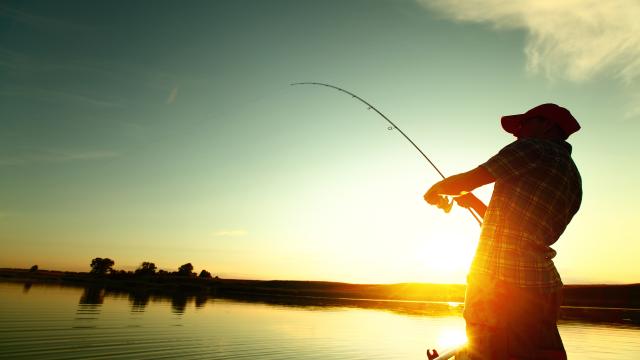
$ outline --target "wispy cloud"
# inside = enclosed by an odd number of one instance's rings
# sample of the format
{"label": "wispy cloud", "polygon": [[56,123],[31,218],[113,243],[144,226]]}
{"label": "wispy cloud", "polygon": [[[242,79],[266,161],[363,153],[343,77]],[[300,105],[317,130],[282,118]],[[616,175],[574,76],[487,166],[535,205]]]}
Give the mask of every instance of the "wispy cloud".
{"label": "wispy cloud", "polygon": [[123,108],[124,104],[119,101],[108,100],[104,99],[100,99],[88,96],[69,92],[65,91],[58,91],[46,90],[41,89],[33,91],[35,93],[53,100],[58,100],[63,101],[80,103],[88,105],[97,107],[110,108]]}
{"label": "wispy cloud", "polygon": [[631,104],[632,104],[627,110],[624,115],[625,120],[640,118],[640,89],[637,89],[631,96]]}
{"label": "wispy cloud", "polygon": [[16,22],[22,23],[34,28],[39,28],[43,30],[50,31],[54,29],[59,29],[73,31],[83,30],[86,31],[87,27],[65,21],[52,17],[39,15],[21,10],[17,8],[0,4],[0,17],[9,18]]}
{"label": "wispy cloud", "polygon": [[[120,63],[112,62],[106,59],[89,59],[85,58],[69,59],[60,59],[53,57],[44,58],[40,56],[21,52],[0,45],[0,66],[12,71],[14,75],[26,74],[30,77],[36,77],[51,74],[74,77],[80,76],[87,77],[100,81],[108,80],[130,86],[138,86],[155,90],[170,91],[174,88],[171,84],[179,80],[177,75],[146,66],[129,63]],[[197,79],[180,76],[180,82],[195,82]]]}
{"label": "wispy cloud", "polygon": [[85,161],[106,159],[120,156],[121,155],[113,151],[105,150],[77,151],[68,151],[48,150],[44,151],[34,152],[27,154],[8,156],[0,156],[0,166],[5,166],[25,164],[36,163],[61,163],[75,161]]}
{"label": "wispy cloud", "polygon": [[219,237],[238,237],[247,235],[247,231],[243,229],[225,229],[223,230],[219,230],[213,233],[214,236]]}
{"label": "wispy cloud", "polygon": [[525,51],[527,58],[527,69],[535,73],[542,72],[550,78],[566,78],[573,81],[584,81],[602,73],[611,73],[628,84],[640,77],[640,4],[639,0],[610,0],[606,1],[594,0],[523,0],[515,1],[493,0],[417,0],[423,5],[458,21],[480,22],[489,23],[500,29],[525,29],[528,35]]}
{"label": "wispy cloud", "polygon": [[[103,99],[69,90],[69,86],[59,79],[52,81],[51,74],[57,74],[58,78],[63,76],[72,77],[77,76],[82,67],[78,67],[68,64],[61,64],[54,61],[45,61],[39,58],[5,48],[0,46],[0,67],[9,70],[17,84],[5,83],[0,92],[1,96],[15,96],[36,98],[52,102],[72,103],[100,107],[115,107],[120,108],[125,107],[125,102],[113,94],[110,99]],[[24,79],[48,79],[43,84],[25,85]]]}
{"label": "wispy cloud", "polygon": [[13,87],[10,89],[0,91],[0,96],[12,96],[34,98],[48,102],[59,103],[71,103],[77,105],[82,105],[103,108],[122,108],[126,107],[125,103],[118,99],[102,99],[66,91],[45,89],[36,87]]}
{"label": "wispy cloud", "polygon": [[[11,80],[3,84],[0,95],[9,96],[31,97],[51,102],[64,103],[71,103],[104,108],[126,108],[133,104],[135,100],[122,96],[128,92],[103,91],[99,88],[87,89],[86,84],[91,83],[106,84],[121,88],[136,89],[140,93],[151,93],[153,98],[164,98],[165,104],[172,104],[177,100],[178,92],[178,87],[172,84],[178,82],[178,76],[173,74],[147,67],[130,64],[109,62],[103,59],[86,59],[62,60],[54,58],[44,58],[34,55],[21,52],[0,46],[0,70],[7,70],[11,75]],[[66,79],[85,78],[89,81],[79,83],[65,80]],[[179,79],[182,83],[196,81],[182,75]]]}
{"label": "wispy cloud", "polygon": [[31,65],[32,63],[31,58],[19,52],[14,51],[6,48],[0,47],[0,66],[7,68],[11,70],[18,70],[27,66],[27,64]]}

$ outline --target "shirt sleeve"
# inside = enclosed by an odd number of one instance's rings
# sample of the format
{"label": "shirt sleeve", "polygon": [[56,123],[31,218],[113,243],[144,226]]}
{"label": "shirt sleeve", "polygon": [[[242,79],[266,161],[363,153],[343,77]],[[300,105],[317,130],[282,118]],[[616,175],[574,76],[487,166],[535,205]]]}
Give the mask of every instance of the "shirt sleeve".
{"label": "shirt sleeve", "polygon": [[483,164],[480,165],[492,174],[496,180],[503,180],[513,177],[517,177],[535,168],[542,156],[542,150],[539,144],[535,140],[529,139],[519,139],[506,146],[495,155]]}

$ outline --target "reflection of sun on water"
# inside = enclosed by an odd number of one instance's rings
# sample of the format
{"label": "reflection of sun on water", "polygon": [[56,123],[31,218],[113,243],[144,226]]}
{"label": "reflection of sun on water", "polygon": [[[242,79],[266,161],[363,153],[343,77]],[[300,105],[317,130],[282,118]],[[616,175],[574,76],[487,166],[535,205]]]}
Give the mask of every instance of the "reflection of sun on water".
{"label": "reflection of sun on water", "polygon": [[447,328],[440,332],[440,336],[438,338],[438,343],[439,349],[445,349],[450,348],[466,343],[467,339],[466,334],[464,328]]}

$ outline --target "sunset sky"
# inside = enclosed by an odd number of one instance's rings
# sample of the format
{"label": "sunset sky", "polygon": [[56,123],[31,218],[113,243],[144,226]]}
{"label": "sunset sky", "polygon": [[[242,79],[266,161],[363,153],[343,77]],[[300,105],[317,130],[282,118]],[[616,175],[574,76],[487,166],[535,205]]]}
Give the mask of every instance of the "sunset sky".
{"label": "sunset sky", "polygon": [[[230,1],[2,1],[0,14],[0,267],[28,267],[36,263],[43,269],[88,271],[92,257],[111,257],[117,269],[134,269],[144,260],[170,271],[187,262],[221,277],[320,280],[372,283],[427,282],[463,283],[480,230],[468,212],[456,207],[449,215],[423,202],[422,195],[439,177],[413,147],[371,110],[344,94],[328,88],[288,85],[300,81],[327,82],[350,90],[369,101],[399,125],[447,175],[462,172],[482,163],[515,138],[500,129],[499,116],[523,112],[539,103],[552,102],[569,108],[583,128],[570,138],[574,159],[583,176],[583,206],[554,248],[559,252],[555,262],[565,283],[640,283],[639,143],[640,123],[640,2],[633,0],[542,1],[346,0]],[[476,192],[488,202],[491,185]]]}

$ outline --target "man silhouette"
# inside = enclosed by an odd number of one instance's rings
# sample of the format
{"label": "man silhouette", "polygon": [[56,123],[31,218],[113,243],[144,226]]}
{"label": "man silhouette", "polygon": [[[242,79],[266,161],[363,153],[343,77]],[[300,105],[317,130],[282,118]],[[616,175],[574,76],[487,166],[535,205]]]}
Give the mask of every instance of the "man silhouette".
{"label": "man silhouette", "polygon": [[[470,171],[449,177],[435,184],[425,193],[424,199],[432,205],[442,204],[445,195],[454,196],[459,205],[474,209],[483,219],[480,240],[468,275],[464,314],[468,341],[466,349],[459,357],[473,359],[566,359],[566,355],[556,324],[561,298],[562,281],[552,260],[556,253],[550,246],[556,242],[580,207],[582,195],[581,177],[571,157],[571,145],[564,140],[580,129],[580,125],[567,109],[554,104],[542,104],[522,114],[501,117],[502,128],[518,138],[484,163]],[[488,208],[469,191],[495,181],[494,189]]]}

